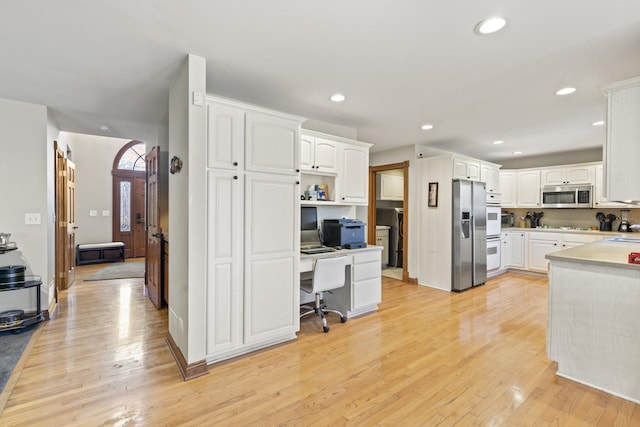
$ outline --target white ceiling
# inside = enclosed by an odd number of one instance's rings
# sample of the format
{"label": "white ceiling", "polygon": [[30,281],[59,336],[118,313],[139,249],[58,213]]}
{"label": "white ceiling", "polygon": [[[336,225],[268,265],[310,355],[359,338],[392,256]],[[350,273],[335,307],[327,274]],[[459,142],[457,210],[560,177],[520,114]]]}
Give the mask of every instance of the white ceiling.
{"label": "white ceiling", "polygon": [[[448,0],[324,0],[320,1],[300,0],[112,0],[105,2],[74,0],[6,0],[0,7],[0,97],[48,105],[62,130],[100,135],[99,125],[111,126],[110,136],[144,139],[159,125],[168,122],[168,86],[188,52],[206,58],[208,92],[355,129],[359,139],[374,143],[374,152],[412,144],[423,144],[493,161],[513,158],[512,151],[521,150],[528,156],[602,146],[605,128],[590,125],[605,118],[605,99],[599,88],[604,84],[640,75],[640,0]],[[476,36],[472,29],[481,19],[498,14],[507,20],[507,27],[494,35]],[[577,93],[560,98],[553,93],[563,86],[576,86]],[[343,92],[348,99],[339,105],[327,100],[335,92]],[[430,132],[419,129],[426,121],[436,126]],[[506,142],[498,147],[490,143],[497,138]]]}

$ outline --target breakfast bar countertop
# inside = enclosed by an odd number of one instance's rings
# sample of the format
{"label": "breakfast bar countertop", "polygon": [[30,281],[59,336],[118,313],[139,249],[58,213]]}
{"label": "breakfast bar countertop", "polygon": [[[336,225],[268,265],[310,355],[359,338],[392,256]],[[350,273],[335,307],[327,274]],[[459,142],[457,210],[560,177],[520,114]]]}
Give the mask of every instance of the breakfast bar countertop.
{"label": "breakfast bar countertop", "polygon": [[[628,263],[628,255],[632,252],[640,252],[640,238],[630,238],[633,240],[638,239],[634,242],[630,241],[615,241],[615,238],[608,238],[602,240],[563,250],[547,254],[546,258],[550,260],[564,261],[577,263],[598,265],[640,270],[640,264],[632,264]],[[618,232],[617,236],[621,236]],[[621,238],[626,238],[626,235]]]}

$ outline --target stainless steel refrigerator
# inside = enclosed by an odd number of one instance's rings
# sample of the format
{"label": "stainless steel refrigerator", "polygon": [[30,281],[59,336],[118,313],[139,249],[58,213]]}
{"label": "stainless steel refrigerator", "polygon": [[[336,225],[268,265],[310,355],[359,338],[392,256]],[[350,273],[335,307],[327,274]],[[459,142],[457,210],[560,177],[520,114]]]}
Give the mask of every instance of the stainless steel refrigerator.
{"label": "stainless steel refrigerator", "polygon": [[485,183],[457,179],[453,181],[452,205],[452,290],[457,292],[485,283],[487,277],[486,232],[486,194]]}

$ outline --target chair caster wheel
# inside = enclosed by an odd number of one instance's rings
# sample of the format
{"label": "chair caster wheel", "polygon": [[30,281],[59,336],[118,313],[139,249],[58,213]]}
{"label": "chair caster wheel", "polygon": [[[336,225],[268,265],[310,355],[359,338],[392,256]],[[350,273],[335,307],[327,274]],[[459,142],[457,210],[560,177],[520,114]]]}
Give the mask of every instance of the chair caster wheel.
{"label": "chair caster wheel", "polygon": [[341,323],[345,323],[347,321],[347,317],[345,316],[341,316],[340,321],[341,319]]}
{"label": "chair caster wheel", "polygon": [[329,332],[330,329],[329,326],[323,326],[323,330],[325,333]]}

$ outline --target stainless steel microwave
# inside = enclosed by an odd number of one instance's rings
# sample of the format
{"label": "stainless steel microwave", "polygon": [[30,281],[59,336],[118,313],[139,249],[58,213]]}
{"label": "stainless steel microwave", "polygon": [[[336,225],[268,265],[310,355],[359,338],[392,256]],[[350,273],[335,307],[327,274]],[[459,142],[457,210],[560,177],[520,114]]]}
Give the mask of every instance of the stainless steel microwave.
{"label": "stainless steel microwave", "polygon": [[589,185],[562,185],[560,186],[545,186],[542,190],[542,208],[592,208],[593,204],[593,186]]}

